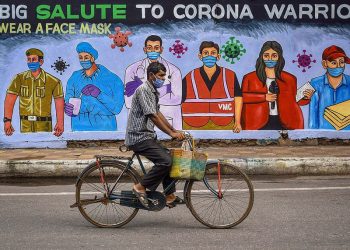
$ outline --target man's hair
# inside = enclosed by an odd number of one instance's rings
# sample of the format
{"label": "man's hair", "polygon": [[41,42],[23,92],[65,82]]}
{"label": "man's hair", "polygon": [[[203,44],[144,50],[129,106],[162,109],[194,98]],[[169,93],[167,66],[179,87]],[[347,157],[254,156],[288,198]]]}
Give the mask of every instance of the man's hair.
{"label": "man's hair", "polygon": [[160,43],[161,48],[162,46],[162,40],[159,36],[155,35],[150,35],[152,36],[148,36],[145,41],[145,47],[147,46],[147,42],[150,41],[159,41]]}
{"label": "man's hair", "polygon": [[158,73],[162,70],[162,71],[166,72],[166,68],[165,67],[162,63],[158,62],[152,62],[152,64],[151,62],[147,68],[147,78],[149,79],[150,72],[151,73],[155,74],[154,75]]}
{"label": "man's hair", "polygon": [[217,51],[219,54],[220,49],[218,44],[211,41],[203,41],[200,46],[199,50],[200,54],[202,53],[205,48],[210,48],[214,47]]}

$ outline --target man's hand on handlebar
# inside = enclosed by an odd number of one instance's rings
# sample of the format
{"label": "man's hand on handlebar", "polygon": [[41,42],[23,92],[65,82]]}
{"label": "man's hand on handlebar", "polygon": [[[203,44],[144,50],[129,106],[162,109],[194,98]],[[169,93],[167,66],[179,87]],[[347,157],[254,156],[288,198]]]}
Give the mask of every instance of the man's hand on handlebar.
{"label": "man's hand on handlebar", "polygon": [[185,138],[186,137],[184,133],[180,131],[175,131],[170,134],[170,135],[173,139],[184,140]]}

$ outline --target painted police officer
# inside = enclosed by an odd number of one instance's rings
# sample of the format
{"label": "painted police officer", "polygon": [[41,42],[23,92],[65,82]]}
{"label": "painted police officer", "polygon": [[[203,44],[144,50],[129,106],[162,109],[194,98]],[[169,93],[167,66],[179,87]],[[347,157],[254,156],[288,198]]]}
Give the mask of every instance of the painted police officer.
{"label": "painted police officer", "polygon": [[13,134],[14,130],[12,125],[13,109],[18,96],[19,98],[20,129],[21,133],[44,132],[52,132],[52,120],[51,111],[52,97],[55,101],[56,115],[56,124],[54,128],[54,135],[58,136],[62,135],[64,128],[64,99],[63,88],[60,80],[57,78],[46,72],[41,68],[44,62],[44,55],[42,51],[36,48],[31,48],[26,51],[27,63],[29,70],[18,74],[14,77],[7,90],[4,108],[4,130],[6,135],[9,136]]}

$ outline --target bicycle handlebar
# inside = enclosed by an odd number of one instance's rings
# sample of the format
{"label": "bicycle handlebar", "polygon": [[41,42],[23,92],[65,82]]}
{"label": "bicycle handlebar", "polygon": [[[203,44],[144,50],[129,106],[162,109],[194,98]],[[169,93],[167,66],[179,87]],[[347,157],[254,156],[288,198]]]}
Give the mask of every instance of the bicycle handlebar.
{"label": "bicycle handlebar", "polygon": [[[193,138],[193,137],[189,132],[185,131],[180,131],[180,132],[184,133],[185,137],[184,141],[185,140],[192,140]],[[125,152],[129,151],[128,147],[124,144],[120,146],[119,147],[120,152]],[[172,140],[176,140],[176,138],[172,138]]]}

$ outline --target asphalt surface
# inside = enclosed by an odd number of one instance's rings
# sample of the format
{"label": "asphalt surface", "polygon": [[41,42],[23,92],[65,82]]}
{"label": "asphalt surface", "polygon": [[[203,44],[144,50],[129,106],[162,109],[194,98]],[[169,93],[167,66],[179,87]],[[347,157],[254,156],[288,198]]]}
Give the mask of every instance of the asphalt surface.
{"label": "asphalt surface", "polygon": [[[253,208],[248,218],[235,228],[224,230],[215,230],[207,228],[195,220],[186,206],[179,206],[173,209],[165,209],[160,212],[152,212],[140,211],[132,222],[122,228],[116,229],[103,229],[97,228],[87,222],[80,214],[77,208],[69,208],[70,204],[74,203],[74,186],[71,181],[59,180],[44,180],[40,179],[25,181],[21,179],[0,179],[0,249],[350,249],[350,176],[277,177],[266,176],[252,178],[255,189],[255,200]],[[45,196],[41,193],[52,193]]]}

